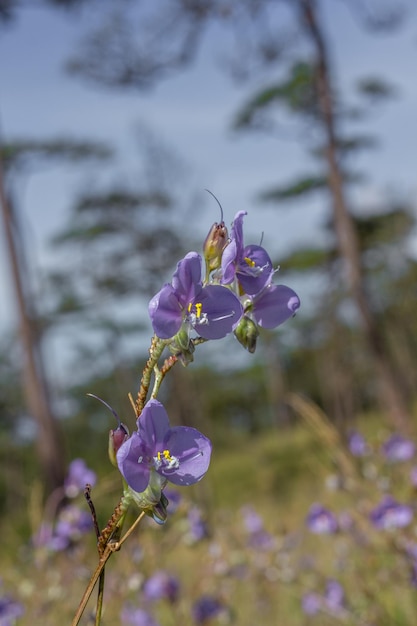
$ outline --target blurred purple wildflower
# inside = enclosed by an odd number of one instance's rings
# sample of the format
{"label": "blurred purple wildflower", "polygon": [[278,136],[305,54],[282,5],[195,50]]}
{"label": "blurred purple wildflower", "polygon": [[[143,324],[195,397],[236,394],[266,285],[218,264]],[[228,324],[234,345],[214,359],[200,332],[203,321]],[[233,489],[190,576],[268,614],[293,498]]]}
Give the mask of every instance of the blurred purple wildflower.
{"label": "blurred purple wildflower", "polygon": [[276,546],[276,540],[270,533],[265,530],[262,518],[260,516],[252,506],[246,506],[241,509],[244,524],[249,535],[249,545],[253,548],[266,551],[274,549]]}
{"label": "blurred purple wildflower", "polygon": [[138,608],[134,608],[131,606],[125,606],[121,613],[121,623],[130,626],[159,626],[159,622],[156,621],[150,613],[142,609]]}
{"label": "blurred purple wildflower", "polygon": [[360,457],[366,455],[367,451],[367,445],[365,440],[363,436],[359,432],[355,431],[350,434],[348,440],[348,446],[350,451],[352,455]]}
{"label": "blurred purple wildflower", "polygon": [[311,532],[318,534],[331,534],[337,532],[338,528],[338,523],[334,514],[320,504],[314,502],[310,508],[306,520],[307,526]]}
{"label": "blurred purple wildflower", "polygon": [[411,506],[401,504],[394,500],[391,496],[387,495],[383,499],[370,513],[370,520],[375,527],[379,529],[385,530],[405,527],[411,523],[413,516],[413,510]]}
{"label": "blurred purple wildflower", "polygon": [[8,595],[3,595],[5,596],[0,596],[0,626],[13,626],[16,624],[16,620],[22,616],[24,612],[24,608],[22,604],[16,601]]}
{"label": "blurred purple wildflower", "polygon": [[346,610],[345,607],[345,594],[344,590],[342,586],[338,581],[332,579],[327,581],[324,597],[324,603],[329,612],[337,616],[343,616]]}
{"label": "blurred purple wildflower", "polygon": [[83,458],[77,458],[70,463],[67,476],[64,483],[65,495],[70,498],[74,498],[84,490],[86,484],[95,485],[97,478],[95,472],[87,467],[87,466]]}
{"label": "blurred purple wildflower", "polygon": [[209,536],[209,532],[207,523],[201,511],[197,506],[193,506],[189,511],[187,516],[188,522],[189,527],[188,528],[187,539],[188,543],[195,543],[204,539]]}
{"label": "blurred purple wildflower", "polygon": [[65,550],[72,546],[85,534],[91,531],[93,526],[91,517],[89,513],[74,505],[67,505],[61,509],[54,527],[48,523],[43,523],[33,539],[35,547],[40,548],[44,547],[52,551],[57,552]]}
{"label": "blurred purple wildflower", "polygon": [[398,462],[411,460],[415,453],[415,443],[409,439],[407,439],[400,435],[394,434],[383,444],[382,449],[383,454],[389,462]]}
{"label": "blurred purple wildflower", "polygon": [[338,581],[332,579],[327,581],[325,591],[323,595],[321,595],[315,592],[309,592],[303,595],[302,600],[302,609],[305,614],[311,616],[315,615],[321,611],[324,611],[338,617],[343,617],[346,615],[345,598],[344,589]]}
{"label": "blurred purple wildflower", "polygon": [[192,616],[195,623],[199,625],[204,624],[209,620],[217,616],[221,613],[225,611],[225,607],[216,597],[208,595],[204,595],[199,598],[192,606]]}
{"label": "blurred purple wildflower", "polygon": [[169,502],[168,507],[171,514],[176,512],[181,503],[182,499],[182,497],[180,493],[176,490],[167,487],[164,491],[164,493]]}
{"label": "blurred purple wildflower", "polygon": [[206,339],[219,339],[224,337],[232,331],[242,317],[243,309],[239,299],[226,287],[219,285],[210,285],[203,287],[201,278],[202,272],[202,258],[195,252],[189,252],[178,264],[171,284],[166,284],[151,300],[149,304],[149,313],[155,334],[162,339],[169,339],[177,334],[184,321],[189,327],[193,327],[200,336]]}
{"label": "blurred purple wildflower", "polygon": [[161,599],[165,599],[172,603],[176,602],[179,596],[180,585],[178,579],[171,575],[165,571],[161,570],[154,573],[151,577],[147,579],[143,587],[143,592],[146,599],[150,601],[156,601]]}
{"label": "blurred purple wildflower", "polygon": [[320,610],[322,606],[322,597],[318,594],[314,592],[308,592],[303,595],[301,603],[303,612],[307,615],[310,616],[316,615]]}
{"label": "blurred purple wildflower", "polygon": [[122,444],[117,453],[118,466],[128,485],[135,491],[139,493],[143,492],[148,486],[152,472],[157,473],[165,484],[167,480],[177,485],[190,485],[199,481],[207,471],[210,462],[211,450],[211,442],[197,430],[193,428],[181,426],[170,428],[168,416],[164,407],[158,400],[151,399],[145,406],[140,417],[137,421],[138,429]]}

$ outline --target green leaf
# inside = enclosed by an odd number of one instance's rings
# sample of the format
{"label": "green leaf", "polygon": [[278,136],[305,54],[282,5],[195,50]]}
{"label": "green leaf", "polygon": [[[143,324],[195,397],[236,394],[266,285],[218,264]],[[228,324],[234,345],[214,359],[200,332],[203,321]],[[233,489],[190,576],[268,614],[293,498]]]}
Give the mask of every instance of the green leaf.
{"label": "green leaf", "polygon": [[314,75],[314,69],[312,65],[306,62],[296,62],[289,70],[287,77],[282,81],[263,88],[254,95],[242,108],[237,114],[233,123],[233,129],[239,129],[250,126],[256,126],[259,122],[259,114],[274,105],[279,104],[287,106],[291,111],[310,115],[316,111],[317,98],[316,97]]}
{"label": "green leaf", "polygon": [[264,202],[276,201],[286,199],[297,197],[310,193],[319,189],[327,188],[327,178],[324,176],[310,175],[312,176],[303,176],[293,181],[286,185],[261,193],[259,199]]}

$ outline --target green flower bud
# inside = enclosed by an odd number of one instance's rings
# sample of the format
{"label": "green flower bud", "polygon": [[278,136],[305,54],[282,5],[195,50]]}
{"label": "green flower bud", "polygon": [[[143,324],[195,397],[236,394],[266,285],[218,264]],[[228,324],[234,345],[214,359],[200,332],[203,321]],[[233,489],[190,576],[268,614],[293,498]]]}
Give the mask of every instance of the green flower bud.
{"label": "green flower bud", "polygon": [[254,353],[256,349],[256,344],[259,333],[258,327],[254,321],[245,314],[241,319],[234,331],[234,333],[241,345],[251,353]]}

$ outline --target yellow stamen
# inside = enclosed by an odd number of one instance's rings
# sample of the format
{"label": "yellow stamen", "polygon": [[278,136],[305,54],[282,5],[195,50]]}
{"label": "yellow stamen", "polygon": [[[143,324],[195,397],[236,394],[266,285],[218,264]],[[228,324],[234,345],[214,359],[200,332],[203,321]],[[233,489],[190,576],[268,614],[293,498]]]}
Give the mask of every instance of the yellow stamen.
{"label": "yellow stamen", "polygon": [[162,452],[157,452],[157,457],[158,461],[161,461],[163,456],[165,460],[171,461],[172,459],[172,457],[169,450],[165,450],[161,453]]}
{"label": "yellow stamen", "polygon": [[254,261],[247,257],[244,257],[244,261],[251,267],[254,267],[256,265]]}

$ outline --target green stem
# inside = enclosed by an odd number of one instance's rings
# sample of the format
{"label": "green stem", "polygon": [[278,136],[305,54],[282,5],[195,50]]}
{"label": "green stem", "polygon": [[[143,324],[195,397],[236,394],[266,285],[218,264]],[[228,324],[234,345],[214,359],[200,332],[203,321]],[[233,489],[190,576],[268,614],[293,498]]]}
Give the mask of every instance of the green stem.
{"label": "green stem", "polygon": [[144,368],[139,391],[135,406],[137,418],[139,417],[145,405],[149,389],[152,374],[164,349],[167,344],[167,341],[161,339],[154,335],[151,341],[151,345],[149,349],[149,357]]}
{"label": "green stem", "polygon": [[164,378],[169,371],[175,364],[178,360],[178,356],[173,355],[165,359],[163,366],[159,369],[155,364],[154,371],[155,376],[153,389],[151,394],[151,398],[156,398],[158,394],[160,386]]}

